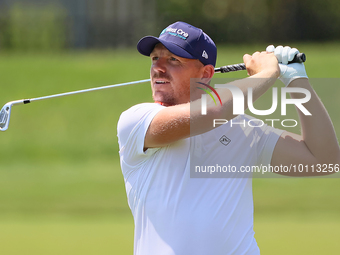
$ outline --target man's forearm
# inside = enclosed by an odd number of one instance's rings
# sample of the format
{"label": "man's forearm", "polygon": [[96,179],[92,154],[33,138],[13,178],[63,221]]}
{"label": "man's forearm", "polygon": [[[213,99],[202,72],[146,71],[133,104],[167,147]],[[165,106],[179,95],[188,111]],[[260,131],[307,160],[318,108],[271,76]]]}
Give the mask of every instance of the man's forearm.
{"label": "man's forearm", "polygon": [[[319,163],[338,163],[340,159],[340,152],[338,143],[334,128],[331,120],[326,109],[306,78],[300,78],[292,81],[289,87],[296,87],[303,88],[309,90],[311,94],[311,99],[303,106],[313,115],[305,115],[300,111],[298,110],[302,131],[302,138],[308,148],[313,155]],[[301,93],[291,93],[291,98],[297,98],[301,97]]]}

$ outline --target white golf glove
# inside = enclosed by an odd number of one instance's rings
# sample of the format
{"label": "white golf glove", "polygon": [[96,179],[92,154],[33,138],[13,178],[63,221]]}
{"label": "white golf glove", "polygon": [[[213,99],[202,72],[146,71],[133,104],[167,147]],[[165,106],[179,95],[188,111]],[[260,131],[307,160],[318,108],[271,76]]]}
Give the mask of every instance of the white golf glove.
{"label": "white golf glove", "polygon": [[277,46],[276,49],[273,45],[269,45],[266,49],[267,52],[273,52],[274,54],[277,58],[279,63],[280,73],[279,79],[284,83],[286,87],[294,80],[298,78],[308,78],[305,68],[303,63],[292,63],[288,64],[289,62],[293,60],[295,55],[299,53],[299,52],[296,48],[292,48],[288,46],[282,47],[284,46]]}

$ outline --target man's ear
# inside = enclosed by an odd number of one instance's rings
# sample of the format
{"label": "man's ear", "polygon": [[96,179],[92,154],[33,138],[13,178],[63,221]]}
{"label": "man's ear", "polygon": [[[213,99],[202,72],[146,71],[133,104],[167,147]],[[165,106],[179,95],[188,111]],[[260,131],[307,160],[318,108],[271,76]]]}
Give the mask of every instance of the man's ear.
{"label": "man's ear", "polygon": [[215,69],[213,65],[205,65],[203,68],[203,73],[202,78],[205,78],[210,80],[213,76],[215,72]]}

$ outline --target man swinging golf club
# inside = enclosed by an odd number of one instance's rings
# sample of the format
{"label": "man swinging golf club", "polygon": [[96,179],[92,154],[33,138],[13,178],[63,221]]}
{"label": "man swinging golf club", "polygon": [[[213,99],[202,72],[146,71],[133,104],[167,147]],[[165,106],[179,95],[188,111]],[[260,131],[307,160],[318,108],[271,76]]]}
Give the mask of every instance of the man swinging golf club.
{"label": "man swinging golf club", "polygon": [[[298,51],[289,47],[268,47],[266,51],[243,55],[243,59],[250,77],[232,82],[246,95],[248,88],[252,88],[254,101],[263,94],[280,78],[286,86],[303,88],[311,92],[311,98],[304,106],[311,112],[312,116],[306,116],[299,111],[302,135],[294,134],[268,126],[252,127],[221,125],[214,128],[211,119],[223,119],[250,120],[251,116],[243,115],[235,116],[232,109],[233,99],[228,89],[216,89],[221,99],[221,104],[207,103],[206,115],[201,115],[201,90],[190,89],[190,78],[199,78],[204,84],[208,84],[214,73],[217,52],[214,42],[200,29],[183,22],[175,22],[162,31],[159,37],[148,36],[141,39],[137,46],[139,52],[151,58],[150,76],[152,93],[155,103],[145,103],[133,106],[122,114],[118,123],[118,134],[121,166],[124,177],[129,206],[134,218],[135,226],[134,255],[208,255],[244,254],[251,255],[260,254],[259,248],[254,237],[253,216],[252,178],[190,178],[190,165],[192,158],[198,158],[207,165],[232,165],[239,168],[245,165],[316,165],[320,163],[340,164],[339,148],[333,126],[326,110],[309,84],[304,65],[299,63],[287,65]],[[301,173],[281,173],[288,175],[299,175],[303,176],[317,174],[305,171]],[[227,137],[229,142],[227,147],[218,140],[222,137]],[[298,98],[300,94],[292,93],[291,98]]]}

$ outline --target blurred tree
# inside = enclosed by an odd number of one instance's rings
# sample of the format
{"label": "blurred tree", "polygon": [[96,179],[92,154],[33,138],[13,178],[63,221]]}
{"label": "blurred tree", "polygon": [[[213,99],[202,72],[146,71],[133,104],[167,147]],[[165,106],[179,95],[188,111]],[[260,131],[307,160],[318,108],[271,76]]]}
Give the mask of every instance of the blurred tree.
{"label": "blurred tree", "polygon": [[277,42],[282,43],[296,41],[316,40],[320,41],[340,39],[340,0],[240,0],[236,1],[224,0],[73,0],[0,0],[0,47],[18,49],[60,49],[66,46],[74,48],[104,48],[136,45],[138,39],[147,34],[157,35],[169,24],[179,20],[185,21],[203,29],[218,43],[242,43]]}
{"label": "blurred tree", "polygon": [[273,42],[277,41],[281,42],[309,40],[336,40],[340,39],[340,1],[336,0],[316,0],[312,1],[302,0],[240,0],[236,1],[226,0],[171,0],[165,1],[157,0],[158,17],[163,26],[158,30],[161,31],[163,27],[175,21],[180,20],[185,21],[201,28],[209,34],[217,43],[236,42],[240,42],[249,43],[269,41]]}
{"label": "blurred tree", "polygon": [[61,7],[54,4],[50,4],[38,7],[27,4],[19,4],[19,3],[12,6],[9,11],[8,18],[8,41],[9,39],[8,47],[17,50],[30,50],[34,49],[39,50],[58,50],[64,48],[66,38],[64,21],[66,16],[65,11]]}
{"label": "blurred tree", "polygon": [[336,0],[325,0],[311,1],[303,0],[298,4],[300,4],[299,17],[300,22],[304,21],[300,31],[305,35],[299,39],[315,40],[319,41],[332,40],[340,40],[340,1]]}

